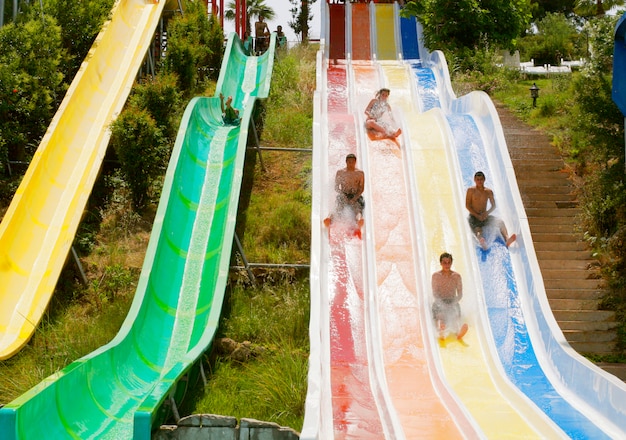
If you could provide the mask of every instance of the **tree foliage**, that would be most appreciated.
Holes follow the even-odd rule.
[[[148,110],[131,105],[125,109],[111,126],[111,145],[119,158],[124,179],[128,183],[134,208],[141,211],[151,200],[153,184],[163,175],[169,154],[168,142]]]
[[[573,16],[576,0],[531,0],[531,6],[533,22],[537,22],[544,18],[548,13],[557,13],[562,14],[567,17]]]
[[[156,125],[170,141],[174,142],[176,135],[178,111],[182,104],[182,99],[181,92],[177,86],[177,80],[176,75],[169,73],[160,73],[152,80],[135,85],[129,100],[129,106],[144,109],[150,114]]]
[[[289,0],[292,5],[291,12],[293,20],[288,22],[288,24],[294,31],[297,35],[301,35],[301,41],[305,43],[309,40],[309,22],[313,19],[312,6],[316,0]]]
[[[65,93],[68,81],[72,79],[89,50],[103,23],[107,18],[114,0],[44,0],[40,2],[20,2],[20,11],[14,22],[6,22],[0,30],[0,148],[0,159],[27,161],[42,137]],[[5,10],[5,19],[12,19],[11,1],[6,3],[9,8]]]
[[[66,78],[73,78],[87,55],[104,22],[109,18],[115,0],[45,0],[44,5],[45,14],[53,15],[61,29],[62,46],[69,55],[69,59],[62,66],[62,71]],[[30,13],[35,20],[39,10],[39,2],[32,2]]]
[[[624,0],[576,0],[574,10],[576,14],[582,17],[599,17],[604,16],[607,11],[616,6],[622,6],[625,4]]]
[[[27,160],[26,147],[38,142],[43,135],[56,109],[56,103],[64,94],[63,75],[58,69],[63,56],[61,45],[61,32],[54,19],[45,15],[37,20],[22,20],[0,27],[0,137],[6,145],[11,160]]]
[[[197,84],[203,81],[208,77],[216,79],[220,68],[223,56],[223,31],[216,17],[212,16],[208,18],[202,2],[196,2],[186,1],[185,6],[185,15],[176,17],[170,21],[168,27],[168,42],[167,55],[164,61],[166,71],[177,74],[180,88],[186,91],[193,91]]]
[[[530,0],[460,0],[456,1],[448,0],[414,0],[407,3],[403,9],[401,15],[407,17],[415,14],[423,26],[425,43],[431,50],[446,47],[450,49],[461,48],[475,48],[487,45],[505,48],[513,48],[516,40],[527,28],[531,20]]]
[[[574,22],[563,15],[559,13],[549,13],[536,23],[537,29],[536,34],[528,35],[519,40],[518,46],[520,50],[520,54],[523,59],[534,59],[536,65],[542,65],[547,64],[556,65],[560,65],[561,58],[569,60],[583,58],[586,54],[586,45],[585,36],[577,31]]]

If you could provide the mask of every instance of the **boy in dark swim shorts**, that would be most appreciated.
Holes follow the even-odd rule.
[[[500,231],[507,247],[508,247],[516,240],[516,233],[509,236],[503,221],[489,214],[496,208],[494,195],[492,190],[484,186],[485,176],[482,171],[477,171],[474,176],[475,186],[467,189],[466,200],[466,207],[469,212],[468,221],[482,248],[487,249],[487,244],[483,235],[483,228],[493,222],[497,222]],[[486,208],[489,202],[489,209]]]

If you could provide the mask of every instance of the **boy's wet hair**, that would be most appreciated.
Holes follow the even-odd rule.
[[[474,178],[479,177],[483,177],[484,179],[485,175],[482,171],[478,171],[474,174]]]
[[[355,159],[356,161],[356,155],[351,153],[347,155],[346,158],[346,162],[349,159]]]
[[[451,254],[447,252],[445,252],[440,255],[439,260],[440,264],[442,262],[444,258],[449,258],[452,263],[453,259],[453,258]]]

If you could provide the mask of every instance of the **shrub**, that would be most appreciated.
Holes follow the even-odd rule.
[[[55,97],[63,94],[63,76],[58,70],[63,54],[60,45],[60,29],[51,17],[45,16],[41,19],[8,24],[0,28],[0,112],[0,134],[6,142],[10,159],[26,161],[30,159],[26,154],[26,147],[32,143],[38,143],[45,132],[55,110]]]
[[[178,16],[169,23],[168,30],[168,41],[167,56],[164,62],[166,71],[177,74],[179,87],[185,92],[193,92],[198,84],[208,78],[217,78],[223,55],[223,32],[216,18],[212,16],[207,20],[203,2],[196,2],[186,1],[184,6],[185,10],[184,16]]]
[[[176,75],[169,73],[159,73],[153,80],[149,80],[135,86],[130,100],[130,104],[138,108],[146,110],[154,120],[157,126],[170,140],[174,141],[177,133],[176,129],[177,127],[176,119],[182,105],[182,99],[181,94],[177,87],[176,80]]]
[[[121,163],[121,168],[125,178],[129,185],[134,208],[142,210],[150,200],[152,195],[151,188],[155,180],[161,177],[165,169],[169,153],[167,141],[154,120],[147,111],[130,105],[112,125],[111,143]]]
[[[572,22],[566,18],[563,14],[557,13],[549,13],[537,23],[538,34],[529,36],[520,40],[520,52],[524,59],[534,59],[536,65],[550,64],[553,65],[560,65],[561,58],[570,59],[575,59],[579,58],[583,55],[578,43],[579,37]]]

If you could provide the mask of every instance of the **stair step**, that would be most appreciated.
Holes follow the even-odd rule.
[[[615,344],[611,342],[570,342],[570,346],[579,353],[584,354],[596,354],[603,355],[616,354]]]
[[[575,258],[563,259],[564,254],[570,254],[575,255],[575,253],[579,253],[583,254],[586,252],[580,252],[576,251],[565,253],[567,252],[557,252],[558,255],[550,255],[550,252],[542,251],[544,252],[537,252],[538,258],[540,254],[539,265],[542,271],[557,270],[575,270],[582,273],[589,272],[587,275],[593,277],[597,275],[598,270],[594,260],[587,258],[573,259]],[[551,256],[560,257],[552,259]]]
[[[540,176],[557,177],[561,180],[563,176],[561,176],[563,163],[558,161],[558,159],[552,159],[547,157],[531,165],[526,165],[519,162],[513,161],[517,179],[520,183],[529,182],[533,182],[533,178]],[[562,183],[560,181],[559,184],[570,183],[566,181]]]
[[[527,211],[528,220],[532,231],[534,231],[535,227],[548,224],[555,225],[557,224],[570,225],[573,227],[578,226],[580,222],[578,218],[574,216],[552,217],[548,218],[544,217],[530,216]]]
[[[580,251],[576,250],[572,251],[541,251],[536,251],[537,257],[540,261],[546,260],[547,261],[563,261],[567,260],[574,261],[578,261],[584,264],[585,268],[590,268],[594,267],[598,263],[590,259],[591,253],[588,251]],[[542,243],[550,244],[554,242],[547,241]]]
[[[571,242],[578,241],[579,239],[578,235],[573,233],[547,232],[542,232],[538,229],[532,232],[532,237],[534,242],[553,242],[557,243],[566,242]]]
[[[522,197],[522,201],[525,209],[559,209],[566,205],[570,205],[567,207],[577,207],[579,202],[573,201],[563,200],[563,197],[557,199],[556,196],[551,195],[547,195],[539,196],[535,197]]]
[[[511,156],[516,160],[528,163],[528,158],[538,158],[541,156],[548,160],[553,160],[558,157],[563,164],[563,161],[555,150],[551,150],[542,146],[531,145],[527,142],[531,140],[535,143],[537,143],[542,140],[541,135],[536,135],[525,133],[519,133],[524,140],[524,146],[517,147],[511,152]],[[512,134],[505,130],[506,135]]]
[[[552,269],[548,269],[544,270],[542,267],[542,274],[544,279],[555,280],[562,280],[566,286],[568,282],[575,280],[595,280],[597,284],[600,284],[601,280],[599,275],[591,271],[573,270],[569,270],[565,269],[561,270]]]
[[[533,194],[526,194],[523,190],[525,189],[524,184],[518,182],[518,185],[522,194],[522,198],[528,198],[528,200],[533,201],[541,200],[542,201],[552,201],[557,202],[561,201],[566,202],[573,202],[578,203],[575,194],[569,193],[554,193],[546,191],[540,192]]]
[[[585,332],[588,331],[608,331],[616,329],[619,325],[619,323],[614,321],[558,321],[559,326],[563,331],[570,330],[576,330]]]
[[[600,280],[590,279],[577,279],[571,280],[555,279],[545,278],[544,276],[544,284],[546,289],[567,289],[578,290],[583,289],[594,290],[599,288]]]
[[[518,185],[525,195],[531,196],[536,195],[548,194],[566,196],[572,194],[573,190],[571,186],[549,185],[531,185],[522,183]]]
[[[549,300],[556,299],[568,299],[591,300],[601,300],[604,295],[604,291],[599,288],[597,289],[579,289],[563,288],[561,289],[557,288],[553,288],[549,289],[546,289],[546,294]]]
[[[555,318],[558,322],[565,321],[586,321],[590,322],[599,321],[606,321],[610,322],[614,320],[615,316],[614,312],[602,310],[582,311],[558,310],[552,310],[553,314]]]
[[[572,191],[571,182],[563,180],[563,176],[557,173],[541,173],[533,175],[523,173],[519,173],[521,174],[516,176],[520,186],[525,186],[525,182],[534,187],[545,187],[548,192],[552,193],[554,189],[563,187],[564,188],[568,188],[568,192]]]
[[[553,311],[581,311],[598,310],[598,300],[578,299],[560,299],[550,298],[549,303]]]
[[[579,208],[564,207],[564,208],[553,209],[545,208],[530,208],[526,209],[528,217],[546,217],[550,218],[559,217],[576,217],[581,213]]]
[[[570,344],[575,343],[583,342],[584,343],[612,343],[616,342],[617,336],[617,332],[607,331],[586,331],[568,330],[564,330],[563,333],[567,340]]]
[[[571,242],[535,242],[534,245],[536,251],[539,259],[539,251],[546,254],[540,258],[554,259],[558,255],[560,255],[564,252],[580,252],[584,251],[587,255],[591,255],[590,251],[588,251],[588,246],[586,242],[580,241]],[[550,255],[553,254],[558,254],[556,255]]]
[[[566,234],[569,236],[574,235],[578,242],[580,239],[580,234],[574,233],[572,224],[554,223],[547,223],[545,224],[538,224],[531,228],[533,235],[540,234],[546,234],[550,233],[559,234]]]

